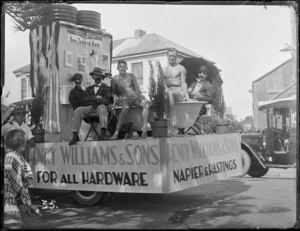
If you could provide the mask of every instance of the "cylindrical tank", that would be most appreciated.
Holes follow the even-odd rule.
[[[72,6],[66,5],[50,5],[52,6],[48,6],[43,10],[46,10],[48,14],[49,12],[50,20],[53,21],[64,21],[69,22],[75,24],[77,24],[77,8]]]
[[[77,11],[77,21],[78,25],[81,25],[98,29],[101,29],[101,14],[95,11],[84,10],[81,10]]]

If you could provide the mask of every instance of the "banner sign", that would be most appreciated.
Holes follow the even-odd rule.
[[[201,135],[189,137],[179,137],[170,139],[166,139],[161,148],[162,152],[166,153],[167,173],[166,181],[164,183],[164,192],[172,192],[188,188],[217,180],[226,179],[232,176],[240,175],[242,170],[241,147],[241,141],[239,133],[228,133],[226,134],[221,134]]]
[[[156,193],[162,191],[161,167],[161,163],[159,151],[159,142],[155,139],[150,139],[146,142],[143,140],[135,140],[99,141],[77,142],[76,145],[69,146],[67,142],[38,144],[35,148],[30,151],[29,162],[33,168],[34,176],[34,187],[39,188],[44,188],[76,190],[99,191],[130,192],[143,192]]]
[[[99,141],[77,142],[76,145],[69,146],[67,142],[37,144],[37,146],[31,150],[29,157],[29,162],[33,168],[34,176],[34,187],[39,188],[97,191],[120,192],[151,193],[165,193],[177,191],[217,180],[224,179],[240,174],[242,169],[241,152],[241,142],[239,133],[234,134],[206,135],[183,137],[162,138],[160,139],[150,138],[138,140],[119,140]]]
[[[68,30],[68,35],[67,33],[68,39],[69,43],[70,42],[79,44],[92,46],[98,48],[102,47],[102,37],[98,35],[87,33],[82,31],[78,31]]]

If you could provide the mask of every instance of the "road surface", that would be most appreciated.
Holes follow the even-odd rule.
[[[255,178],[247,177],[218,181],[170,194],[137,194],[121,193],[115,194],[114,198],[104,204],[98,204],[91,206],[83,206],[74,201],[69,191],[39,190],[33,193],[33,202],[38,205],[43,215],[42,217],[34,217],[26,221],[27,229],[47,229],[56,228],[63,229],[67,228],[92,229],[195,229],[254,228],[292,228],[296,222],[296,169],[270,169],[267,175],[261,178]],[[51,200],[56,200],[51,205]]]

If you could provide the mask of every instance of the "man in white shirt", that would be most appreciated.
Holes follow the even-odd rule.
[[[5,124],[2,128],[2,133],[4,137],[5,137],[8,132],[14,129],[21,129],[25,131],[27,143],[30,148],[34,147],[36,144],[34,137],[30,128],[24,121],[27,111],[25,110],[20,106],[16,106],[14,110],[12,111],[11,116],[13,116],[13,120]]]

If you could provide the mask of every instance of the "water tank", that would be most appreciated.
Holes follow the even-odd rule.
[[[51,6],[46,8],[46,10],[49,10],[50,18],[50,20],[55,21],[64,21],[69,22],[75,24],[77,24],[77,8],[72,6],[66,5],[53,5]]]
[[[81,10],[77,11],[77,24],[98,29],[101,29],[101,14],[95,11],[84,10]]]

